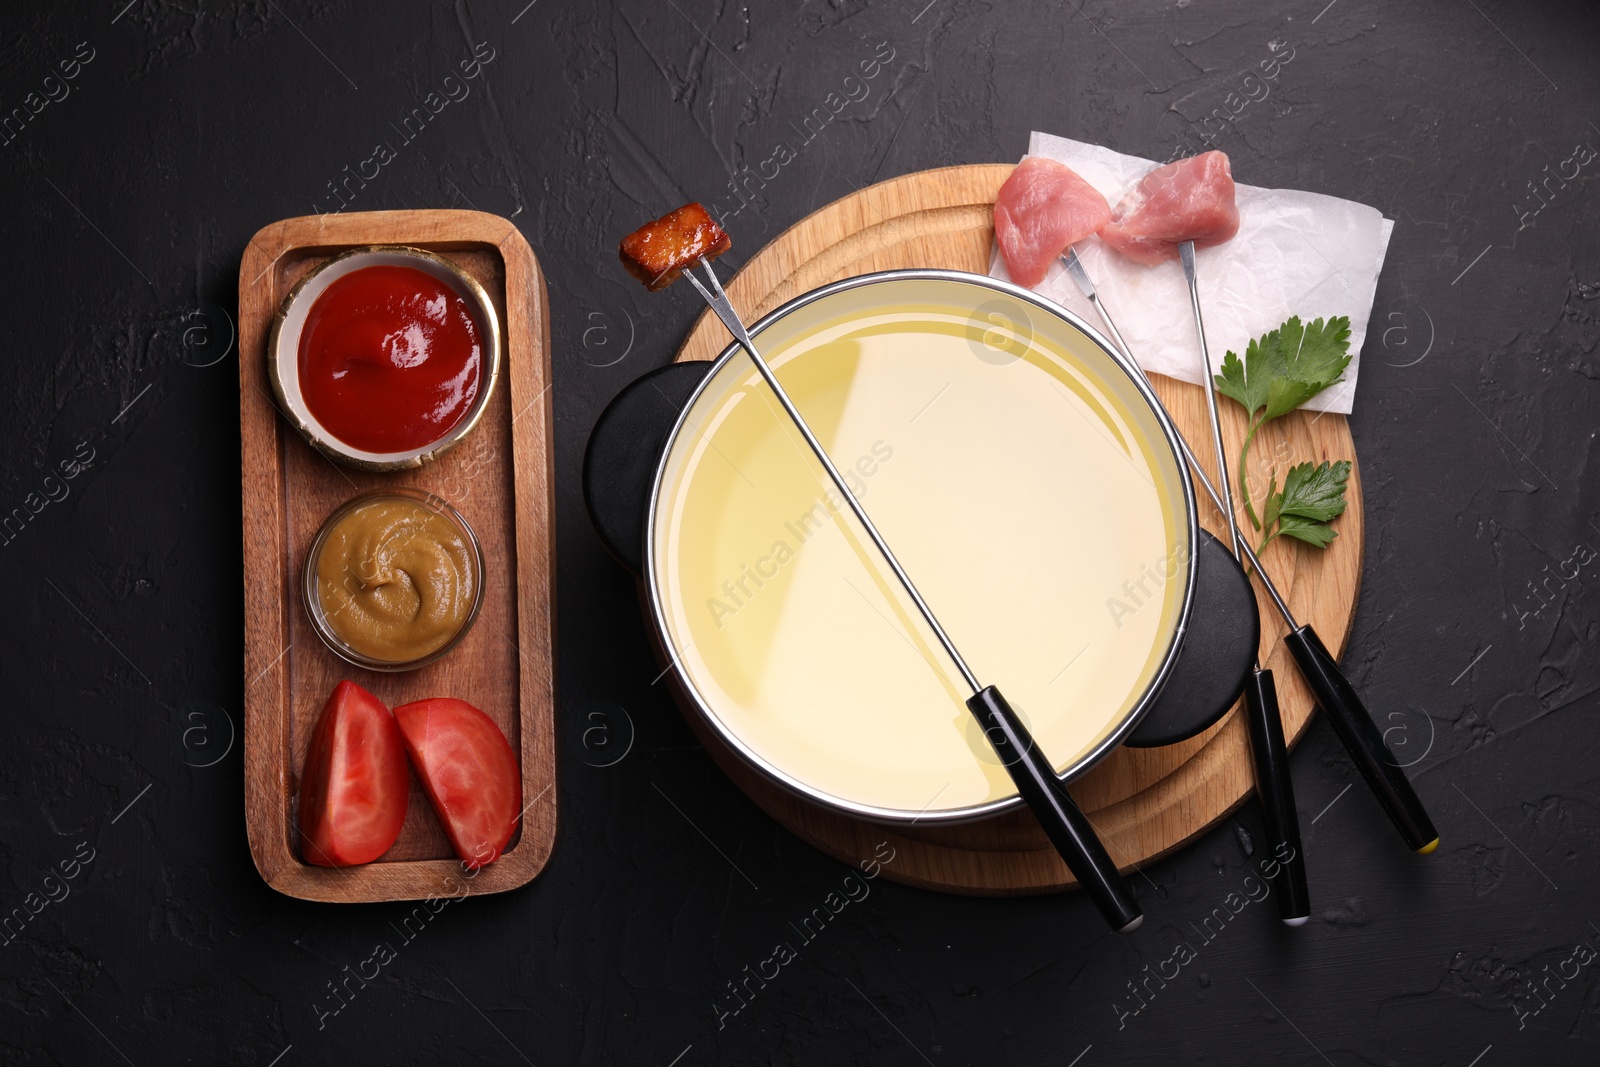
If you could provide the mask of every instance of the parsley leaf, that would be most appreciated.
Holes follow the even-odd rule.
[[[1349,461],[1342,460],[1332,463],[1326,461],[1316,467],[1310,462],[1299,464],[1288,471],[1284,485],[1280,513],[1326,522],[1343,513],[1347,505],[1344,494],[1352,466]]]
[[[1282,360],[1279,371],[1270,384],[1266,419],[1271,420],[1289,412],[1339,380],[1352,358],[1348,353],[1350,330],[1349,317],[1337,316],[1325,322],[1319,318],[1301,331],[1299,317],[1292,317],[1282,328]],[[1295,352],[1289,354],[1291,345]]]
[[[1351,469],[1350,461],[1341,461],[1316,465],[1308,461],[1293,467],[1287,472],[1282,492],[1274,491],[1275,480],[1270,484],[1263,511],[1265,537],[1258,548],[1258,552],[1279,536],[1288,536],[1324,548],[1338,535],[1328,523],[1346,510],[1345,492]]]
[[[1221,374],[1216,376],[1215,381],[1218,391],[1239,403],[1253,416],[1256,411],[1266,406],[1269,375],[1264,370],[1259,348],[1260,340],[1252,340],[1247,347],[1245,361],[1241,362],[1240,358],[1231,350],[1226,353],[1221,368]]]
[[[1269,482],[1262,521],[1263,527],[1269,530],[1278,519],[1280,510],[1283,500],[1283,494],[1276,491],[1276,478],[1274,473]]]
[[[1337,537],[1337,533],[1327,524],[1291,516],[1285,518],[1276,531],[1268,537],[1268,541],[1280,535],[1286,535],[1323,548]]]
[[[1291,317],[1277,329],[1249,342],[1243,360],[1232,351],[1227,352],[1215,381],[1218,391],[1239,403],[1247,412],[1249,426],[1239,459],[1238,478],[1247,514],[1256,529],[1264,528],[1250,501],[1246,475],[1248,451],[1258,430],[1267,422],[1287,414],[1339,380],[1352,358],[1349,353],[1350,322],[1347,316],[1318,319],[1306,326],[1297,315]]]

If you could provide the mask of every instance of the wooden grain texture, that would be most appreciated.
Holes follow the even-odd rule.
[[[282,220],[256,233],[241,262],[239,306],[241,457],[245,607],[245,776],[247,829],[253,858],[265,881],[285,894],[306,899],[347,902],[456,897],[502,891],[523,885],[543,870],[556,832],[552,641],[554,553],[549,334],[544,278],[524,237],[504,218],[472,211],[422,210],[325,215]],[[285,294],[309,270],[349,247],[377,243],[407,244],[442,254],[472,275],[488,290],[503,324],[504,373],[479,427],[433,464],[405,472],[369,473],[337,465],[311,448],[277,412],[264,364],[271,323]],[[464,875],[416,778],[398,843],[376,863],[330,870],[302,862],[295,822],[299,777],[311,729],[336,683],[346,677],[369,689],[391,706],[436,695],[463,698],[494,718],[520,755],[525,811],[519,833],[499,860],[471,877]],[[330,511],[357,493],[404,484],[436,493],[459,508],[479,538],[487,571],[482,614],[462,643],[435,664],[410,672],[378,673],[351,666],[328,651],[310,627],[301,593],[301,573],[309,543]]]
[[[751,321],[816,286],[853,275],[896,268],[934,267],[987,273],[992,239],[992,205],[1011,165],[973,165],[915,173],[869,187],[815,212],[758,252],[727,285],[732,301]],[[1075,881],[1025,809],[960,827],[890,828],[846,817],[802,800],[756,773],[704,731],[697,730],[725,771],[769,814],[805,840],[848,863],[870,856],[886,840],[897,854],[883,872],[896,881],[932,889],[978,895],[1043,893],[1075,887]],[[1198,836],[1244,802],[1254,787],[1244,719],[1238,705],[1211,730],[1182,744],[1153,749],[1120,748],[1070,787],[1124,871],[1163,856]],[[1324,551],[1281,538],[1266,550],[1263,561],[1300,621],[1312,623],[1331,649],[1342,652],[1356,608],[1363,548],[1363,508],[1359,467],[1352,468],[1347,511],[1335,524],[1340,536]],[[1341,415],[1295,412],[1264,428],[1252,449],[1251,492],[1259,499],[1271,472],[1305,460],[1356,459],[1347,421]],[[1273,670],[1291,745],[1307,726],[1315,704],[1281,640],[1287,627],[1259,587],[1263,664]],[[1200,456],[1212,454],[1203,389],[1157,375],[1153,386]],[[676,358],[713,359],[728,344],[727,332],[708,312],[697,321]],[[1225,401],[1222,410],[1229,454],[1235,456],[1246,424],[1239,406]],[[1226,539],[1225,520],[1207,501],[1201,505],[1201,523]]]

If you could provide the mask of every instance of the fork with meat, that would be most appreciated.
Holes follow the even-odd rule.
[[[731,239],[700,203],[690,203],[635,231],[620,241],[619,253],[623,266],[651,291],[657,291],[675,282],[683,270],[698,262],[712,260],[731,249]]]
[[[1071,245],[1093,232],[1122,255],[1148,266],[1179,259],[1189,287],[1220,470],[1220,486],[1213,488],[1185,442],[1184,450],[1199,479],[1228,518],[1236,556],[1247,559],[1290,629],[1283,639],[1321,708],[1409,848],[1426,855],[1438,848],[1438,835],[1429,815],[1366,707],[1310,624],[1299,624],[1246,542],[1238,536],[1232,510],[1221,503],[1232,499],[1221,449],[1212,376],[1198,294],[1195,250],[1224,243],[1238,234],[1240,219],[1229,160],[1223,152],[1211,151],[1153,169],[1122,197],[1108,218],[1100,214],[1105,201],[1069,168],[1054,162],[1047,168],[1029,165],[1049,161],[1024,160],[1001,189],[995,209],[996,238],[1012,277],[1030,286],[1043,279],[1051,258],[1060,252],[1072,277],[1101,316],[1123,352],[1132,357]],[[1270,671],[1257,667],[1246,689],[1258,784],[1274,837],[1298,842],[1286,755]],[[1280,903],[1284,921],[1297,926],[1310,911],[1302,861],[1285,865]]]
[[[1022,720],[995,686],[980,683],[759,351],[716,276],[710,261],[732,247],[728,236],[700,204],[688,204],[623,238],[619,250],[624,266],[652,290],[659,290],[684,274],[746,352],[760,374],[896,578],[971,689],[966,705],[1052,843],[1114,931],[1132,933],[1144,918],[1130,888],[1090,824],[1055,773],[1053,762],[1044,754]]]
[[[995,207],[996,239],[1011,275],[1024,285],[1038,284],[1058,255],[1126,353],[1131,358],[1072,245],[1094,233],[1128,258],[1149,265],[1181,257],[1190,280],[1203,361],[1205,340],[1193,273],[1193,246],[1224,243],[1238,231],[1239,219],[1227,156],[1210,152],[1150,171],[1111,211],[1102,195],[1063,163],[1037,158],[1025,159],[1002,186]],[[1271,846],[1288,850],[1276,879],[1281,919],[1289,926],[1303,925],[1309,917],[1309,892],[1282,723],[1271,672],[1257,661],[1245,689],[1251,753]],[[1241,541],[1231,509],[1223,506],[1230,494],[1217,419],[1215,390],[1208,393],[1221,480],[1220,494],[1213,489],[1213,498],[1228,519],[1234,555],[1241,558]],[[1203,485],[1212,486],[1186,441],[1182,449]],[[1209,383],[1211,374],[1208,366],[1202,372]]]

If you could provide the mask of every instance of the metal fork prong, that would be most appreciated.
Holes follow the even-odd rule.
[[[734,309],[709,261],[701,258],[695,265],[703,268],[707,281],[704,285],[696,275],[693,266],[685,270],[685,275],[728,330],[747,350],[753,352],[753,344],[743,321]]]

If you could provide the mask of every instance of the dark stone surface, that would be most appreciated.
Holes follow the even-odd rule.
[[[1600,19],[1593,4],[1197,0],[1172,4],[811,3],[795,8],[677,0],[609,6],[558,0],[457,3],[104,1],[0,11],[0,111],[8,113],[76,51],[93,56],[0,151],[8,243],[2,505],[40,508],[0,552],[6,594],[0,765],[0,906],[48,903],[0,947],[0,1063],[404,1063],[1365,1064],[1594,1064],[1598,945],[1596,713],[1600,488],[1593,470],[1600,391],[1600,160],[1535,201],[1528,186],[1600,140]],[[592,534],[579,497],[579,464],[589,423],[625,381],[666,360],[696,311],[688,293],[648,297],[613,261],[616,236],[688,197],[724,202],[730,172],[765,160],[884,41],[893,59],[735,218],[735,263],[811,210],[870,181],[930,166],[1018,158],[1035,127],[1164,158],[1233,93],[1277,39],[1295,50],[1269,91],[1215,133],[1242,180],[1360,198],[1397,219],[1354,413],[1370,518],[1362,603],[1345,665],[1402,749],[1444,835],[1435,857],[1405,853],[1323,723],[1294,756],[1316,912],[1307,928],[1286,932],[1267,903],[1248,905],[1209,941],[1198,928],[1260,860],[1255,806],[1137,879],[1150,921],[1133,937],[1108,935],[1086,899],[958,900],[876,882],[809,943],[792,927],[851,873],[778,829],[713,768],[659,688],[627,576]],[[554,320],[558,483],[561,837],[547,873],[524,891],[452,905],[407,944],[395,933],[408,908],[296,903],[265,888],[246,853],[238,731],[242,693],[236,362],[227,347],[241,248],[268,221],[334,206],[326,186],[382,141],[398,148],[353,209],[471,205],[515,218],[548,271]],[[481,41],[496,58],[408,144],[395,125]],[[781,942],[799,953],[738,1012],[728,986]],[[398,955],[339,1012],[328,988],[383,942]],[[1137,1012],[1130,988],[1186,939],[1198,953]],[[593,711],[633,743],[621,760],[582,744]],[[93,451],[71,481],[46,476]]]

